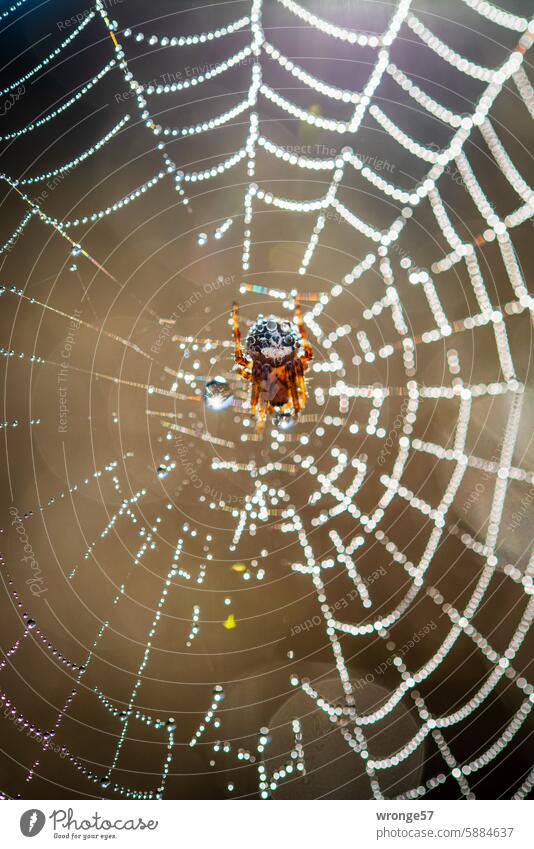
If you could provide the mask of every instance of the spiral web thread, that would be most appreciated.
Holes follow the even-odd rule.
[[[1,175],[28,208],[0,253],[13,250],[34,216],[57,231],[79,253],[101,267],[68,232],[114,214],[169,178],[186,206],[189,187],[245,166],[249,181],[244,197],[243,277],[252,268],[254,212],[264,205],[310,217],[314,224],[298,270],[304,276],[312,264],[329,212],[370,242],[370,251],[331,291],[319,293],[304,318],[316,349],[324,351],[324,361],[313,366],[315,374],[340,372],[343,364],[336,348],[342,336],[354,331],[361,349],[358,364],[401,357],[406,379],[405,387],[352,385],[340,377],[328,392],[338,400],[340,418],[346,416],[351,398],[369,403],[365,433],[381,441],[387,435],[379,423],[381,411],[396,394],[406,398],[400,436],[390,472],[380,477],[384,492],[370,516],[358,507],[357,496],[368,472],[365,456],[350,460],[344,451],[333,451],[332,467],[325,475],[298,454],[294,462],[319,486],[309,501],[321,508],[311,525],[327,525],[338,561],[316,559],[304,520],[291,505],[281,509],[280,533],[294,535],[303,550],[303,563],[293,563],[292,570],[308,575],[315,589],[346,700],[342,707],[332,705],[308,682],[293,681],[336,724],[355,757],[363,760],[373,796],[381,799],[380,773],[408,759],[427,738],[432,738],[443,760],[443,771],[402,796],[416,799],[452,778],[461,796],[474,797],[470,779],[504,753],[526,721],[534,699],[532,686],[512,664],[527,634],[534,614],[533,584],[534,554],[524,572],[505,562],[498,552],[498,538],[510,482],[533,487],[534,473],[513,465],[525,388],[516,374],[506,327],[516,316],[534,308],[511,237],[532,216],[534,193],[515,167],[491,121],[491,107],[512,80],[524,105],[526,119],[534,116],[534,94],[522,64],[532,41],[533,24],[482,0],[462,0],[473,11],[518,35],[517,45],[499,68],[485,68],[463,57],[441,41],[412,13],[410,0],[398,3],[382,36],[358,33],[325,21],[292,0],[277,0],[287,13],[331,39],[376,50],[376,58],[362,93],[346,91],[322,82],[286,57],[263,34],[263,0],[253,0],[248,14],[208,35],[155,37],[124,29],[111,19],[101,2],[47,59],[2,91],[7,95],[57,57],[88,24],[107,29],[113,48],[112,59],[79,92],[78,100],[112,70],[121,73],[133,92],[142,122],[160,141],[161,169],[143,185],[105,208],[68,221],[52,218],[28,193],[33,184],[76,168],[112,140],[132,118],[124,114],[102,139],[60,168],[19,180]],[[183,82],[160,87],[137,81],[130,70],[124,46],[130,38],[179,49],[220,38],[239,30],[250,31],[251,43],[228,60],[188,83],[195,87],[250,57],[253,63],[247,96],[227,112],[190,127],[174,128],[157,124],[151,113],[153,98],[184,89]],[[85,766],[75,754],[67,752],[70,763],[90,780],[129,798],[162,798],[173,757],[174,727],[147,716],[134,707],[153,641],[173,578],[193,579],[179,564],[184,539],[179,538],[126,710],[120,712],[103,692],[94,690],[102,705],[123,724],[109,768],[103,777]],[[393,657],[400,681],[385,703],[369,714],[358,714],[339,636],[375,634],[385,642],[391,639],[391,628],[425,592],[450,621],[450,631],[432,657],[419,669],[410,669],[401,655]],[[365,118],[371,118],[397,143],[430,167],[411,192],[389,183],[348,147],[333,158],[313,158],[289,153],[261,133],[258,110],[264,98],[284,113],[334,134],[356,136]],[[375,621],[353,624],[336,619],[328,603],[324,572],[339,565],[346,569],[365,608],[372,606],[372,593],[359,575],[354,553],[377,541],[410,579],[402,601]],[[392,45],[407,28],[447,63],[482,84],[481,94],[471,115],[459,115],[442,106],[389,60]],[[482,326],[492,328],[501,378],[491,383],[464,384],[456,350],[448,348],[449,384],[425,387],[415,380],[418,350]],[[463,634],[491,665],[491,671],[475,694],[447,716],[432,715],[417,687],[431,677]],[[494,743],[469,761],[458,762],[443,733],[475,715],[505,677],[522,692],[522,703]],[[163,728],[168,740],[159,786],[148,792],[114,783],[113,775],[132,719]],[[216,166],[200,171],[181,172],[166,150],[165,138],[204,134],[245,114],[249,125],[241,148]],[[425,577],[435,554],[446,535],[454,535],[481,559],[480,577],[464,609],[457,611]],[[450,141],[440,150],[425,147],[394,122],[376,101],[384,78],[391,77],[422,109],[450,128]],[[522,615],[505,651],[497,652],[473,624],[474,615],[493,590],[494,576],[504,574],[516,585]],[[236,550],[243,535],[274,514],[285,489],[274,496],[267,486],[271,472],[285,467],[276,461],[260,469],[217,459],[212,467],[250,475],[252,490],[242,511],[220,504],[237,518],[232,548]],[[305,175],[316,172],[332,175],[325,194],[313,201],[276,196],[254,181],[258,152],[287,162]],[[447,518],[468,467],[484,472],[494,483],[485,538],[475,539]],[[478,126],[491,156],[517,196],[517,206],[501,219],[474,174],[463,145]],[[365,729],[385,720],[405,695],[412,695],[421,725],[412,740],[386,758],[370,757]],[[450,250],[427,269],[414,266],[397,250],[419,205],[427,203]],[[498,457],[487,460],[466,451],[474,405],[487,396],[507,399],[507,422]],[[326,118],[303,109],[263,82],[263,61],[269,58],[321,96],[347,105],[346,120]],[[371,271],[383,280],[383,295],[352,324],[327,335],[320,322],[330,300],[346,297],[352,285]],[[430,529],[423,554],[415,564],[380,527],[389,505],[400,499],[429,522]],[[461,239],[442,199],[440,188],[454,163],[485,227],[471,242]],[[404,484],[403,476],[412,451],[433,456],[452,469],[439,505],[430,505]],[[338,198],[344,177],[351,168],[387,199],[390,219],[379,229],[363,219]],[[426,442],[412,436],[418,412],[427,400],[458,407],[452,446]],[[449,320],[437,290],[449,271],[465,268],[479,311],[460,320]],[[494,305],[477,257],[477,248],[496,240],[511,289],[509,302]],[[396,280],[404,273],[418,290],[431,318],[427,331],[415,338],[410,333]],[[75,663],[59,653],[60,661],[73,671],[74,686],[51,731],[37,730],[42,759],[56,735],[98,645],[110,624],[110,618],[99,630],[85,663]],[[137,522],[135,511],[146,491],[125,498],[114,460],[83,483],[109,475],[122,503],[100,535],[103,539],[118,522]],[[306,771],[299,721],[295,719],[293,759],[269,777],[263,764],[258,767],[260,797],[267,798],[294,769]],[[390,310],[393,340],[375,351],[364,328],[367,320]],[[154,392],[185,400],[198,390],[194,375],[180,374],[171,389],[148,387]],[[157,544],[157,535],[147,532],[113,605],[119,604],[132,570]],[[358,523],[360,531],[346,543],[331,521],[345,511]],[[69,107],[70,100],[32,124],[1,137],[10,142],[42,126]],[[3,667],[32,631],[49,651],[58,652],[29,618],[22,637],[7,651]],[[222,691],[219,686],[191,745],[195,745],[215,718]],[[266,289],[264,293],[291,309],[295,294]],[[515,791],[514,798],[526,798],[534,781],[532,771]],[[3,692],[1,698],[19,724],[30,723]],[[6,286],[1,293],[37,303],[18,288]],[[193,610],[190,639],[197,637],[200,607]],[[318,378],[313,390],[318,407],[326,402]],[[142,356],[150,356],[129,341],[113,337]],[[221,237],[240,215],[222,223]],[[66,495],[62,493],[39,509],[46,510]],[[261,736],[257,753],[263,753],[267,741]],[[6,348],[5,357],[25,356]],[[29,780],[40,763],[38,759],[28,773]],[[31,363],[47,363],[34,354]],[[242,292],[256,290],[244,282]],[[241,751],[241,760],[255,756]],[[94,543],[83,555],[89,559]]]

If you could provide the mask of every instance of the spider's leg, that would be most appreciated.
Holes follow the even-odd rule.
[[[267,408],[264,404],[260,409],[257,421],[257,433],[262,433],[267,413]]]
[[[296,297],[295,302],[295,318],[300,334],[304,351],[304,355],[301,359],[302,363],[306,363],[313,358],[313,354],[311,345],[308,340],[306,330],[304,325],[302,313],[299,300]]]
[[[248,380],[252,380],[252,373],[249,368],[245,367],[236,367],[235,372],[245,379]]]
[[[235,352],[235,362],[237,365],[246,367],[249,366],[248,360],[244,357],[241,344],[241,335],[239,325],[238,304],[234,301],[232,309],[232,315],[233,329]]]
[[[286,373],[287,375],[287,381],[291,396],[294,410],[295,414],[299,414],[301,407],[297,385],[297,376],[294,368],[288,368]]]
[[[308,399],[308,394],[305,379],[300,373],[297,377],[297,385],[299,390],[300,390],[302,406],[303,408],[306,404]]]
[[[301,358],[297,358],[295,362],[296,382],[298,391],[300,392],[302,408],[305,407],[308,399],[308,394],[306,384],[304,377],[304,371],[308,368],[308,363]]]

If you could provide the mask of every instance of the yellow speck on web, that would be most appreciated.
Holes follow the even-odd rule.
[[[231,613],[223,623],[223,625],[226,629],[230,630],[235,628],[236,626],[235,616]]]
[[[245,564],[241,563],[236,563],[231,567],[234,572],[241,573],[245,572],[247,568]]]

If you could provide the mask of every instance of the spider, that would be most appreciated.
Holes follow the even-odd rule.
[[[307,338],[299,302],[295,301],[295,323],[274,317],[265,318],[260,314],[248,333],[245,342],[245,351],[248,357],[243,355],[238,315],[238,304],[234,302],[232,311],[236,370],[245,379],[251,381],[250,407],[258,422],[258,430],[262,430],[267,413],[274,414],[276,423],[291,423],[306,405],[307,392],[304,374],[313,355],[311,346]]]

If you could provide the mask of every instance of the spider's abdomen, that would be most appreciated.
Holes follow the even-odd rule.
[[[272,317],[266,318],[260,316],[250,330],[245,341],[246,352],[253,359],[262,361],[274,367],[282,365],[295,357],[299,343],[297,331],[289,321]]]

